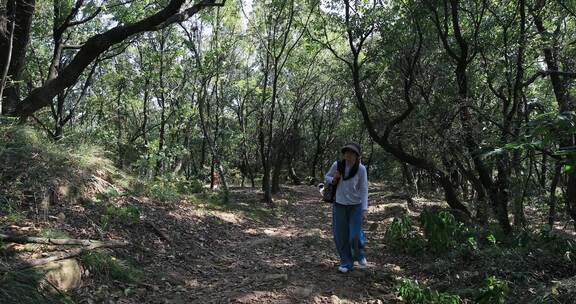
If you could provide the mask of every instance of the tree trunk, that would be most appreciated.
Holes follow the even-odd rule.
[[[548,171],[547,162],[547,155],[546,153],[542,153],[542,158],[541,169],[538,177],[540,186],[543,189],[547,188],[546,187],[546,179],[547,175],[546,172]]]
[[[0,100],[2,105],[0,113],[5,114],[13,112],[17,106],[20,98],[19,93],[19,84],[22,79],[22,74],[24,70],[26,54],[30,38],[31,26],[35,9],[35,0],[8,0],[6,7],[6,17],[12,18],[8,24],[11,31],[13,30],[13,35],[0,35],[0,72],[4,72],[7,68],[7,76],[3,79],[10,78],[12,84],[4,87]],[[10,61],[6,60],[10,55]]]
[[[530,181],[532,177],[533,168],[534,164],[534,156],[532,152],[530,156],[528,175],[525,178],[522,193],[519,198],[514,199],[514,226],[519,227],[525,227],[527,224],[527,220],[525,216],[524,207],[524,201],[528,187]],[[520,177],[520,173],[518,173],[517,176]]]
[[[276,155],[274,163],[274,166],[272,178],[272,188],[271,190],[272,194],[277,194],[280,190],[280,180],[283,167],[284,157],[284,153],[283,153],[279,151]]]
[[[215,165],[213,157],[211,163],[210,169],[211,167],[210,174],[210,189],[212,189],[212,191],[215,187],[215,180],[214,176],[215,170]]]
[[[549,75],[552,86],[559,109],[559,113],[569,112],[575,110],[575,106],[569,91],[570,85],[570,79],[557,73],[550,73]],[[567,175],[567,181],[566,204],[568,213],[574,222],[576,229],[576,169]],[[553,55],[559,53],[558,39],[557,34],[553,34],[550,45],[543,48],[545,62],[549,71],[560,71],[560,67],[558,61],[557,56]],[[541,14],[541,10],[546,4],[546,0],[537,1],[537,7],[531,12],[537,29],[540,34],[546,41],[550,40],[550,36],[544,25]],[[571,147],[576,144],[576,140],[573,135],[569,135],[560,140],[560,148]]]
[[[154,176],[157,176],[163,174],[164,163],[165,159],[165,155],[163,155],[165,142],[166,122],[166,117],[165,113],[166,109],[165,86],[164,81],[164,67],[165,69],[164,59],[165,45],[166,39],[164,31],[160,32],[159,58],[160,56],[159,79],[159,89],[160,93],[157,97],[160,110],[160,127],[158,149],[157,155],[158,159],[157,159],[154,171]]]
[[[299,178],[294,166],[294,159],[292,156],[288,162],[288,172],[291,179],[294,185],[300,185],[301,183],[301,182],[300,178]]]
[[[264,194],[264,202],[270,205],[272,204],[272,197],[271,176],[271,169],[269,165],[266,165],[263,169],[262,187]]]
[[[554,225],[556,218],[556,189],[561,176],[561,171],[562,167],[561,162],[557,161],[555,166],[555,170],[553,178],[550,186],[549,203],[548,201],[549,206],[548,225],[549,223],[550,227],[554,227]]]
[[[266,118],[270,119],[266,114],[267,95],[269,79],[270,54],[266,51],[266,62],[265,60],[262,90],[260,114],[258,126],[259,148],[263,171],[262,182],[262,190],[264,194],[264,202],[269,205],[272,205],[271,174],[270,155],[268,148],[267,150],[267,145],[271,145],[272,138],[266,136],[265,124]]]
[[[116,117],[115,121],[116,127],[116,140],[117,156],[118,160],[117,162],[117,166],[122,169],[124,168],[124,150],[122,141],[123,129],[122,118],[121,103],[121,99],[124,88],[123,87],[123,79],[117,83],[117,89],[118,91],[116,97]]]
[[[5,88],[8,76],[9,69],[12,59],[14,37],[15,33],[15,29],[16,23],[12,21],[8,33],[8,41],[5,52],[6,57],[0,57],[0,63],[5,58],[5,60],[0,67],[4,66],[0,71],[0,114],[4,113],[2,110],[3,96],[4,88]],[[5,34],[0,30],[0,38]],[[7,16],[0,16],[0,18],[5,17],[7,20]],[[4,53],[4,52],[0,52],[0,54]]]
[[[511,228],[510,221],[508,217],[508,185],[507,164],[504,159],[497,160],[498,172],[498,181],[495,183],[486,165],[481,157],[479,146],[476,140],[474,132],[474,118],[471,113],[470,108],[472,95],[469,89],[467,73],[467,69],[471,60],[470,47],[468,42],[462,34],[460,15],[460,0],[449,0],[450,4],[449,11],[445,7],[448,14],[445,18],[449,18],[451,25],[451,31],[448,31],[447,25],[448,21],[446,19],[446,27],[442,26],[443,22],[439,20],[435,7],[430,8],[435,12],[435,24],[443,43],[446,52],[454,61],[456,66],[455,71],[456,82],[458,90],[458,97],[457,102],[460,107],[459,118],[462,125],[463,142],[466,149],[473,161],[474,167],[478,174],[483,187],[487,190],[489,199],[497,212],[496,216],[500,225],[505,233],[511,233]],[[454,49],[451,45],[451,38],[453,38],[458,49]]]
[[[576,170],[574,169],[569,173],[567,175],[567,185],[566,196],[567,206],[569,206],[568,212],[572,219],[574,224],[574,228],[576,231]]]
[[[475,210],[476,210],[475,218],[478,223],[482,225],[488,224],[488,219],[489,215],[488,210],[488,202],[486,193],[485,189],[480,181],[471,168],[470,164],[466,164],[466,165],[459,161],[455,161],[458,169],[464,178],[464,182],[462,184],[470,183],[472,190],[472,196],[469,198],[474,201]],[[496,209],[493,209],[494,214],[498,214],[497,213]]]
[[[444,191],[446,201],[451,208],[461,211],[470,216],[468,209],[462,204],[458,198],[457,194],[451,181],[449,177],[444,175],[442,175],[436,179]]]
[[[63,126],[64,112],[65,94],[61,93],[63,94],[58,94],[57,98],[56,99],[56,110],[57,111],[53,112],[54,125],[53,140],[57,141],[63,138]]]
[[[320,157],[321,145],[320,138],[319,134],[314,136],[315,140],[315,146],[314,153],[312,158],[312,162],[310,168],[310,176],[315,179],[317,178],[317,173],[316,171]]]

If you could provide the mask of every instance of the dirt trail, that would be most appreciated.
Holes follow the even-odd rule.
[[[141,243],[123,254],[132,258],[145,273],[144,283],[134,287],[137,294],[130,297],[118,296],[114,303],[144,302],[149,303],[394,303],[394,291],[390,273],[374,259],[370,261],[371,267],[346,274],[336,273],[337,259],[331,237],[331,212],[330,205],[319,202],[316,188],[309,186],[285,188],[277,202],[277,207],[271,215],[259,200],[260,195],[252,190],[237,189],[232,191],[231,203],[224,209],[213,206],[181,203],[174,205],[144,207],[147,220],[169,236],[170,240],[163,239],[160,234],[151,238],[150,233],[131,233],[131,238]],[[369,245],[377,242],[370,242],[366,250],[369,260],[378,249]],[[85,286],[84,294],[93,293],[95,286]],[[368,241],[377,235],[367,232]]]

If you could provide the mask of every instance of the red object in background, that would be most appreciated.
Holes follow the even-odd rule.
[[[220,177],[218,172],[216,171],[212,173],[211,180],[211,185],[213,189],[218,189],[220,184]]]

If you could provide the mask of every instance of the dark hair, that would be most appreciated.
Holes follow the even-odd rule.
[[[353,177],[357,174],[359,167],[360,161],[358,158],[355,163],[350,169],[348,176],[345,176],[345,172],[346,162],[347,161],[343,160],[338,161],[337,168],[340,173],[342,176],[343,180],[347,180]]]

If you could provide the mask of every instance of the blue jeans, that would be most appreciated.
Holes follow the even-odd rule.
[[[332,221],[333,235],[337,251],[340,257],[340,266],[345,267],[349,269],[353,268],[354,261],[361,261],[365,256],[364,252],[365,242],[365,237],[362,228],[362,212],[361,204],[353,205],[345,205],[334,203]]]

